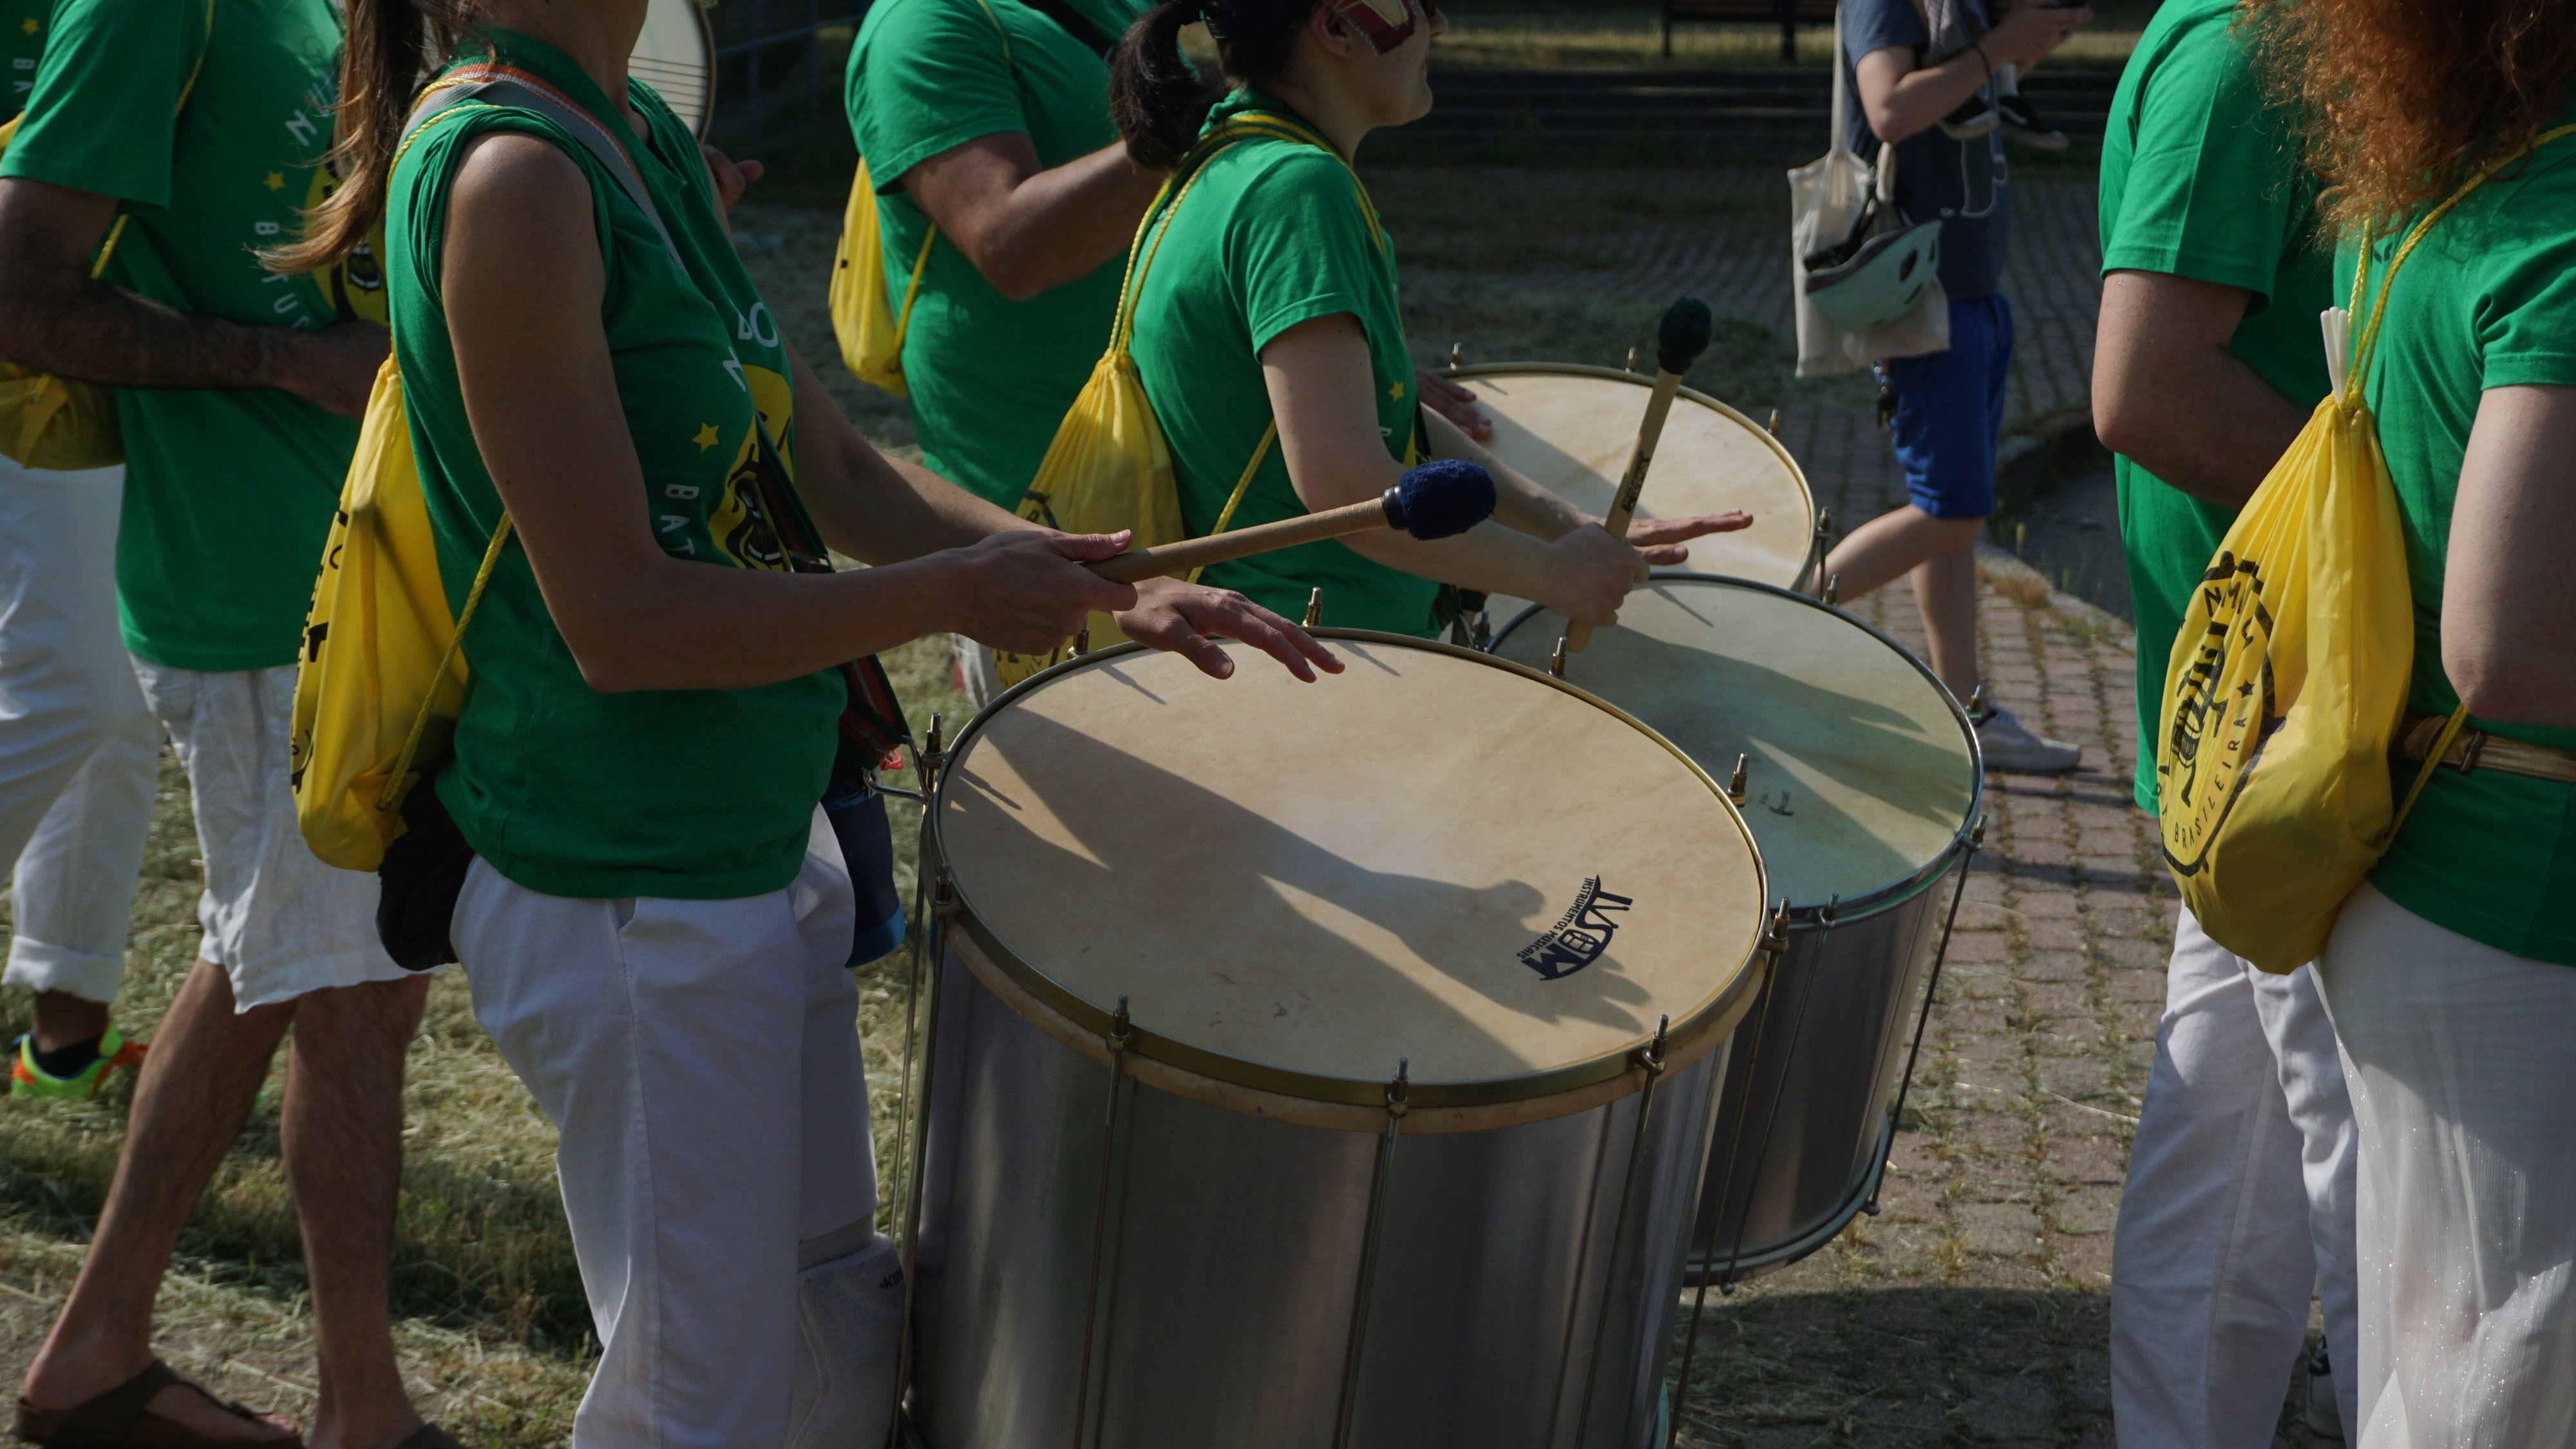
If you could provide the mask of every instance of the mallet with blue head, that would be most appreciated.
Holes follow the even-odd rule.
[[[1185,573],[1196,568],[1315,541],[1381,528],[1399,529],[1418,539],[1434,540],[1464,533],[1490,517],[1496,504],[1495,484],[1483,466],[1462,459],[1439,459],[1414,467],[1376,499],[1236,530],[1128,552],[1086,565],[1102,577],[1121,582]]]

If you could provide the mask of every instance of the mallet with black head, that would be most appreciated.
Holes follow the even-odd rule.
[[[1709,307],[1699,299],[1687,297],[1675,301],[1660,320],[1657,333],[1657,372],[1634,449],[1604,525],[1614,538],[1626,539],[1644,482],[1682,377],[1709,344],[1714,324]],[[1588,642],[1591,625],[1573,621],[1560,641],[1558,656],[1581,651]]]

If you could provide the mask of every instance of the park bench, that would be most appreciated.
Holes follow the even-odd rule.
[[[1667,58],[1672,54],[1672,32],[1675,22],[1718,23],[1778,23],[1781,35],[1782,61],[1795,61],[1795,31],[1799,24],[1832,25],[1835,15],[1835,0],[1662,0],[1662,50]]]

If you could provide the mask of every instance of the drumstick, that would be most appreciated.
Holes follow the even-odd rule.
[[[1677,300],[1662,317],[1657,332],[1657,373],[1632,455],[1604,525],[1614,538],[1625,539],[1636,509],[1644,481],[1683,374],[1710,343],[1713,325],[1710,309],[1699,299],[1687,297]],[[1592,626],[1573,621],[1562,638],[1566,652],[1579,652],[1587,645]]]
[[[1123,583],[1172,574],[1291,546],[1381,528],[1400,529],[1418,539],[1436,540],[1465,532],[1492,515],[1497,498],[1492,478],[1482,466],[1465,460],[1441,459],[1417,466],[1376,499],[1242,529],[1129,552],[1086,565],[1105,578]]]

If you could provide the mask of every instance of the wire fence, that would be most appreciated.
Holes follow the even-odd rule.
[[[864,0],[722,0],[709,14],[718,81],[716,127],[731,140],[756,142],[768,138],[772,124],[787,115],[809,126],[826,106],[838,107],[837,75],[830,74],[825,32],[855,28],[868,9]]]

